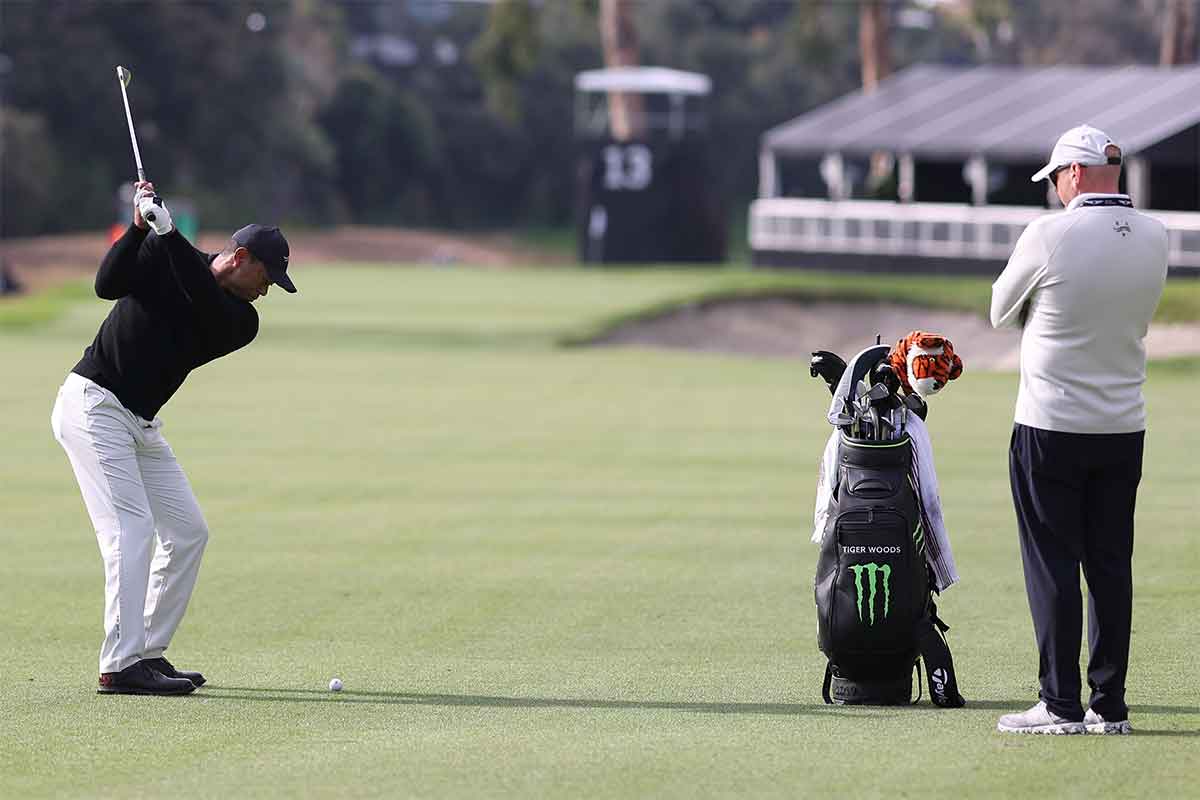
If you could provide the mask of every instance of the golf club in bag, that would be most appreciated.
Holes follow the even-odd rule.
[[[920,662],[924,660],[932,702],[943,707],[961,707],[965,702],[958,691],[951,654],[942,633],[949,628],[938,618],[933,600],[934,582],[926,558],[926,522],[914,482],[912,441],[904,429],[909,413],[925,418],[924,402],[898,398],[899,380],[886,361],[889,347],[877,344],[862,351],[847,363],[828,350],[813,353],[809,374],[824,379],[834,397],[827,418],[838,430],[838,453],[833,504],[821,546],[814,583],[819,645],[828,660],[821,693],[827,703],[883,705],[911,704],[913,669],[917,669],[920,692]]]

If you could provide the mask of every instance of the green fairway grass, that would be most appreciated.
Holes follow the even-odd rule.
[[[0,329],[0,537],[0,797],[730,797],[1191,796],[1200,759],[1200,625],[1198,364],[1195,360],[1152,366],[1146,390],[1150,422],[1138,515],[1130,696],[1134,737],[1025,737],[995,733],[996,717],[1036,701],[1037,665],[1008,488],[1006,454],[1018,377],[970,371],[933,401],[930,422],[945,509],[963,582],[940,599],[967,709],[824,707],[811,582],[817,550],[809,543],[817,462],[827,433],[828,391],[797,361],[630,349],[560,347],[615,318],[759,278],[702,271],[325,267],[296,270],[297,296],[274,292],[258,304],[262,331],[251,347],[198,370],[163,411],[164,429],[205,510],[212,534],[192,606],[168,655],[180,668],[204,670],[211,683],[187,698],[99,697],[94,693],[104,584],[97,545],[67,461],[48,426],[55,393],[111,304],[94,299],[64,301],[59,314]],[[811,294],[844,292],[840,282],[811,275],[792,279]],[[976,282],[962,291],[976,304],[987,295]],[[340,695],[325,690],[333,675],[346,682]]]

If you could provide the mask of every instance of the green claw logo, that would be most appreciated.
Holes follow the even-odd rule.
[[[875,622],[875,600],[877,593],[877,575],[882,574],[883,595],[884,599],[883,618],[887,618],[890,608],[890,580],[891,566],[887,564],[866,563],[847,567],[855,573],[855,585],[857,597],[857,609],[859,621],[863,622],[863,602],[864,596],[863,573],[866,572],[868,589],[867,603],[869,614],[869,625],[873,626]]]

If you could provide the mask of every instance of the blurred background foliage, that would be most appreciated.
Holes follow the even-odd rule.
[[[603,66],[598,0],[391,0],[290,0],[150,3],[49,1],[0,3],[0,236],[18,236],[105,227],[118,217],[116,188],[134,173],[114,67],[121,63],[134,71],[130,97],[146,170],[164,195],[192,198],[205,226],[232,226],[254,217],[303,225],[354,223],[458,227],[563,226],[572,220],[575,146],[571,122],[574,73]],[[641,63],[704,72],[713,78],[710,131],[715,173],[728,208],[739,214],[756,189],[758,140],[764,130],[862,85],[859,26],[864,0],[647,0],[631,3]],[[891,69],[917,62],[1044,64],[1156,63],[1161,56],[1165,0],[876,0],[886,18]]]

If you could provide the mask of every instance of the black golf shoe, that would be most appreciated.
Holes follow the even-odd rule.
[[[198,688],[206,683],[206,680],[202,674],[198,672],[177,670],[168,660],[163,657],[147,659],[142,662],[146,664],[154,670],[169,678],[181,678],[190,681],[194,686]]]
[[[146,661],[140,661],[118,672],[112,673],[102,673],[99,677],[98,694],[169,695],[184,695],[193,692],[196,687],[190,680],[165,676],[148,665]]]

